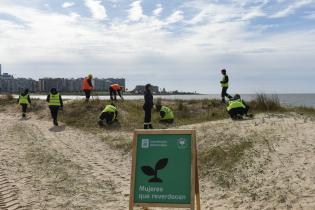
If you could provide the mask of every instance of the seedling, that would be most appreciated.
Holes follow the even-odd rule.
[[[165,159],[160,159],[156,164],[154,170],[152,167],[148,166],[142,166],[141,168],[144,174],[146,174],[148,176],[155,176],[148,181],[154,183],[159,183],[163,182],[162,179],[158,178],[158,171],[164,168],[165,168],[168,163],[168,158],[163,158]]]

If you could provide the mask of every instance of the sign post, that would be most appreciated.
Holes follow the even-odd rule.
[[[134,133],[132,159],[131,183],[130,188],[130,195],[129,210],[133,210],[134,207],[160,207],[183,208],[187,208],[200,210],[200,202],[199,183],[197,161],[196,134],[196,130],[136,130]]]

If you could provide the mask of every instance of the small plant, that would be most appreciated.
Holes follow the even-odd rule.
[[[157,177],[158,173],[158,171],[164,168],[165,168],[168,163],[168,158],[163,158],[165,159],[160,159],[156,164],[154,170],[152,167],[148,166],[142,166],[141,168],[144,174],[146,174],[148,176],[155,176],[148,181],[151,182],[157,183],[162,182],[162,179],[161,179]]]

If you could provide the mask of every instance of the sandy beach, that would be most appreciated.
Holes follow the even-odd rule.
[[[93,134],[63,125],[58,128],[52,127],[51,123],[44,118],[33,115],[27,120],[21,120],[19,114],[10,114],[0,113],[0,120],[0,146],[0,209],[106,209],[110,210],[127,209],[129,196],[130,168],[130,154],[114,149],[107,144],[104,138],[120,139],[122,135],[132,137],[132,132],[124,132],[116,133],[109,131],[99,134]],[[197,129],[197,139],[199,151],[203,152],[207,148],[237,144],[242,141],[251,141],[253,146],[247,150],[231,174],[227,177],[228,187],[219,182],[213,176],[219,177],[224,175],[205,169],[205,166],[199,165],[204,170],[200,181],[201,189],[202,209],[208,210],[215,209],[315,209],[315,119],[293,113],[284,115],[278,114],[270,114],[258,115],[252,120],[237,121],[223,120],[180,127]]]

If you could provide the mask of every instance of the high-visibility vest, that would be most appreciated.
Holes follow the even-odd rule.
[[[241,99],[236,99],[238,100],[233,100],[229,101],[227,109],[227,111],[229,111],[236,108],[246,108],[246,107],[242,101]]]
[[[50,97],[48,105],[51,106],[61,106],[60,97],[60,93],[56,93],[58,94],[50,94]]]
[[[111,120],[114,121],[115,120],[117,116],[116,115],[117,108],[115,106],[111,105],[107,105],[102,112],[103,113],[108,112],[109,113],[113,113],[114,115],[113,119]]]
[[[24,104],[28,105],[29,103],[28,99],[29,95],[28,94],[24,96],[20,95],[19,98],[19,104],[22,105],[23,104],[24,106]]]
[[[221,83],[222,88],[223,87],[227,87],[228,88],[229,87],[229,83],[227,82],[225,83]],[[227,76],[228,75],[224,75],[222,81],[221,82],[225,81],[225,80]]]
[[[114,91],[117,91],[122,89],[122,87],[118,84],[112,84],[111,87]]]
[[[162,106],[160,111],[165,113],[164,118],[163,116],[162,120],[170,120],[174,119],[174,115],[173,111],[169,108],[165,106]]]
[[[93,89],[92,85],[91,87],[88,81],[90,79],[86,78],[83,80],[82,89],[85,90],[91,90]]]

